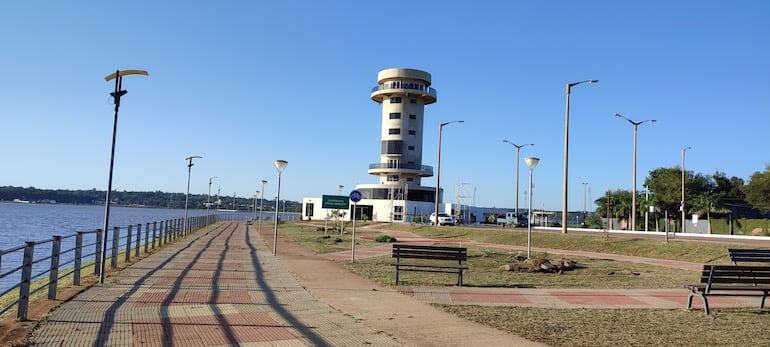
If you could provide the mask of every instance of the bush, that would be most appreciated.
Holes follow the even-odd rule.
[[[389,235],[383,234],[382,235],[378,235],[375,239],[376,242],[387,242],[389,243],[396,242],[396,238]]]

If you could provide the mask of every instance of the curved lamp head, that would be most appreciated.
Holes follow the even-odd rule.
[[[268,181],[263,179],[263,180],[260,181],[261,185],[263,186],[268,183]]]
[[[274,160],[274,162],[273,162],[279,174],[280,173],[284,170],[284,168],[287,166],[288,162],[284,160]]]
[[[116,72],[105,76],[105,81],[109,81],[118,77],[121,77],[127,75],[141,75],[148,76],[148,72],[143,70],[124,70],[120,71],[120,70]]]
[[[536,167],[539,162],[540,159],[535,157],[528,157],[524,159],[526,163],[530,170],[532,170]]]
[[[340,184],[340,185],[337,186],[338,190],[341,191],[344,187],[344,186]]]

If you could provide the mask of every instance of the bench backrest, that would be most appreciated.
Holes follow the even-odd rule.
[[[770,249],[728,249],[728,254],[732,262],[770,262]]]
[[[467,248],[457,247],[434,246],[422,245],[400,244],[397,243],[392,245],[392,258],[399,258],[425,259],[436,260],[442,260],[467,261]]]
[[[770,267],[766,266],[748,266],[726,265],[704,265],[702,276],[700,281],[704,284],[712,284],[725,285],[729,284],[738,285],[766,285],[770,284]]]

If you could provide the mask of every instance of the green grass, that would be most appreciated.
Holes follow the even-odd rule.
[[[462,318],[553,346],[751,346],[770,345],[770,310],[755,308],[719,308],[706,316],[701,309],[556,309],[525,307],[458,305],[435,305],[439,308]],[[469,249],[468,271],[463,282],[467,286],[562,288],[678,288],[698,281],[699,272],[652,265],[569,256],[565,257],[577,262],[580,268],[563,274],[510,272],[497,270],[498,265],[513,262],[509,251],[472,245]],[[597,235],[587,235],[533,232],[532,246],[542,248],[586,251],[705,263],[729,264],[726,248],[747,246],[714,242],[685,242],[673,239],[668,243],[658,240]],[[481,229],[454,227],[429,227],[418,225],[384,225],[376,227],[382,230],[401,230],[413,232],[421,236],[440,238],[456,238],[509,245],[526,246],[526,232],[522,229]],[[338,263],[353,272],[386,285],[394,284],[394,272],[389,255]],[[400,278],[404,285],[444,286],[453,284],[457,275],[414,272],[404,272]],[[555,250],[550,254],[535,254],[551,259],[560,257]],[[367,234],[377,235],[376,229],[368,229]],[[302,228],[293,227],[284,229],[290,231]],[[345,249],[349,249],[349,237]],[[374,244],[362,242],[362,246]],[[322,247],[329,251],[334,248]]]

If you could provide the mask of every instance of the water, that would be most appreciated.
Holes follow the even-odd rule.
[[[91,231],[104,228],[104,206],[87,205],[0,203],[0,250],[5,250],[24,245],[26,241],[42,241],[52,239],[55,235],[66,236],[75,234],[79,231]],[[109,229],[116,227],[123,229],[128,226],[184,218],[184,210],[175,209],[135,208],[112,206],[110,210],[110,218]],[[0,274],[21,264],[22,252],[15,252],[3,257]],[[218,212],[212,209],[209,213],[215,213],[228,220],[243,220],[252,219],[252,212]],[[19,281],[19,277],[15,274],[9,277],[0,278],[0,294]],[[50,242],[35,248],[36,254],[45,255],[50,247]],[[188,217],[207,215],[207,210],[188,210]],[[297,213],[287,213],[281,217],[284,221],[299,218]],[[75,239],[69,238],[63,242],[62,249],[71,248]],[[272,220],[274,212],[265,212],[262,217]],[[48,268],[45,263],[36,264],[36,269]],[[67,257],[72,258],[71,253]]]

